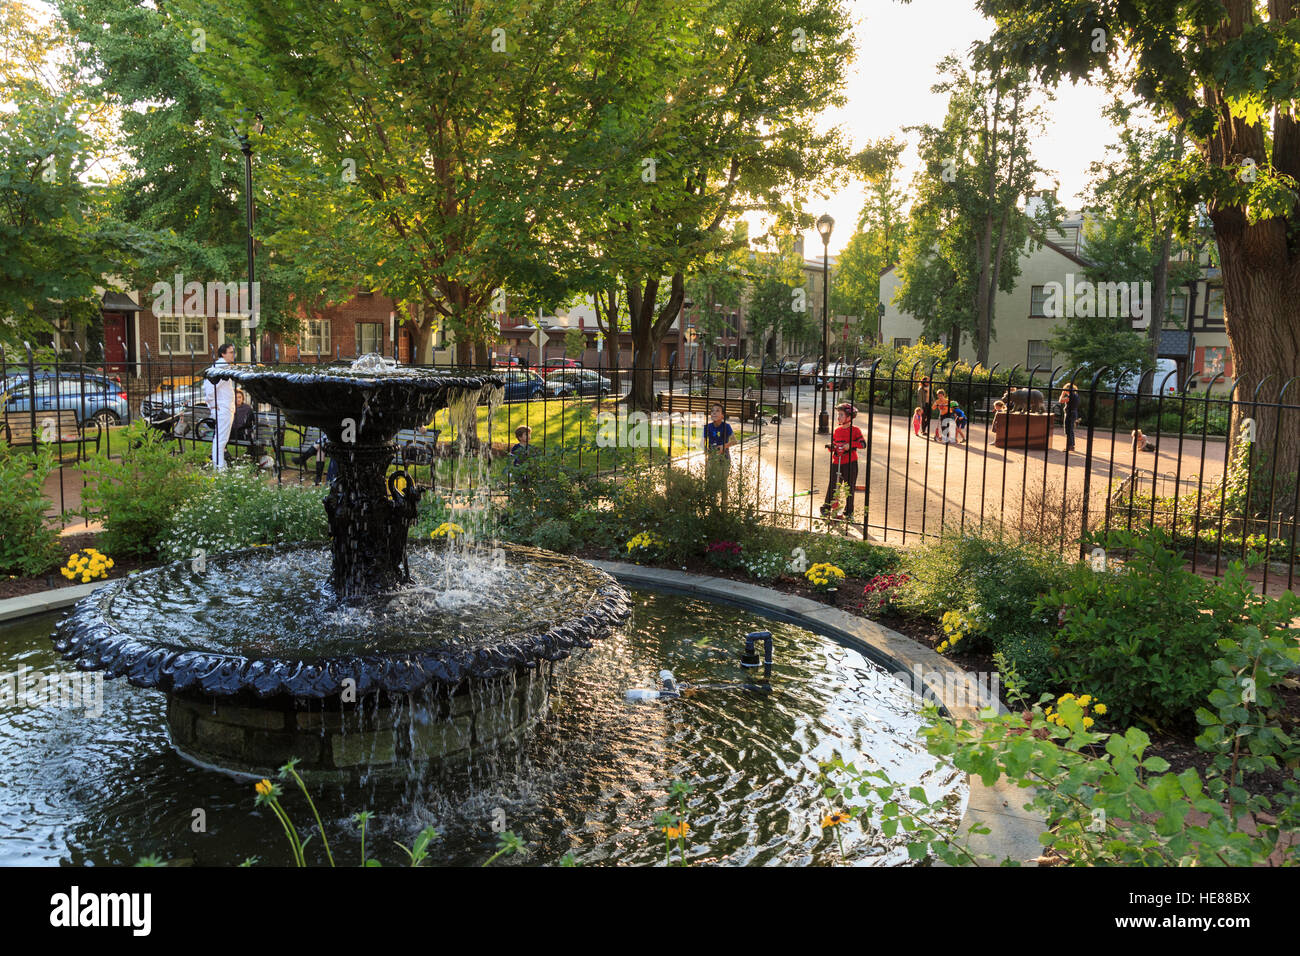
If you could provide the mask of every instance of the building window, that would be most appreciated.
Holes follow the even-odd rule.
[[[1222,326],[1224,322],[1224,313],[1223,292],[1222,288],[1209,288],[1207,294],[1205,321],[1205,326]]]
[[[1185,324],[1187,316],[1188,302],[1188,297],[1184,294],[1171,295],[1167,318],[1181,327],[1186,328]]]
[[[381,353],[383,349],[383,323],[360,322],[356,324],[357,348],[361,354],[374,353]]]
[[[206,352],[206,321],[204,316],[192,316],[172,315],[174,316],[159,316],[160,350],[163,353],[173,352],[178,354],[192,352],[199,354]]]
[[[1226,347],[1205,347],[1204,352],[1204,374],[1211,377],[1225,372],[1227,353]]]
[[[895,349],[900,349],[910,347],[912,343],[911,338],[895,337],[892,341],[892,347]]]
[[[1030,317],[1046,317],[1045,310],[1045,302],[1047,297],[1046,290],[1046,286],[1042,285],[1031,286]]]
[[[1038,340],[1028,340],[1027,370],[1031,371],[1035,369],[1048,370],[1053,369],[1053,354],[1052,350],[1046,341]]]
[[[301,340],[301,353],[306,354],[316,354],[325,355],[330,353],[332,349],[330,334],[330,320],[305,320]]]

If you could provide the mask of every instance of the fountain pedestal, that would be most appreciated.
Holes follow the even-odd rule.
[[[332,554],[332,580],[336,594],[348,601],[391,590],[411,580],[405,558],[410,525],[416,520],[418,503],[424,492],[404,470],[387,474],[397,450],[392,441],[368,444],[348,443],[327,436],[324,450],[336,464],[338,475],[324,501],[329,526]]]
[[[55,647],[84,670],[96,670],[168,693],[168,721],[177,750],[205,765],[266,776],[294,756],[309,773],[340,774],[366,767],[409,766],[493,746],[530,725],[544,711],[554,666],[630,615],[630,600],[613,579],[575,560],[515,547],[520,561],[492,564],[492,580],[478,579],[473,596],[510,594],[501,577],[527,587],[514,595],[505,620],[485,620],[491,609],[470,615],[454,596],[445,612],[438,600],[459,591],[447,574],[449,555],[422,550],[413,587],[407,536],[423,492],[404,470],[391,473],[397,432],[428,423],[439,409],[455,407],[463,436],[477,429],[477,400],[487,388],[489,412],[499,402],[504,384],[500,378],[456,376],[397,368],[374,355],[342,368],[214,368],[205,373],[209,380],[233,379],[254,398],[281,408],[291,423],[320,429],[338,472],[324,501],[330,532],[330,571],[304,576],[302,564],[283,565],[278,554],[241,552],[212,557],[203,576],[181,561],[113,583],[80,604],[55,635]],[[359,619],[366,623],[340,641],[329,623]],[[172,619],[176,594],[191,598],[187,624]],[[240,600],[242,578],[263,601]],[[566,576],[564,581],[536,573],[544,566]],[[432,577],[429,562],[439,562],[444,574]]]

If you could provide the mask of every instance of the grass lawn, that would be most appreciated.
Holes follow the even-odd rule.
[[[622,423],[627,414],[625,407],[608,400],[599,403],[594,399],[540,399],[532,401],[502,404],[492,419],[490,436],[488,431],[486,406],[478,408],[478,438],[510,446],[515,443],[515,428],[526,425],[532,429],[532,444],[541,448],[570,447],[577,444],[582,437],[584,418],[587,423],[587,437],[595,439],[599,424],[596,416],[606,413],[617,416],[617,422]],[[697,446],[689,443],[681,427],[675,427],[672,437],[671,454],[678,455],[695,450]],[[648,436],[652,447],[661,451],[668,450],[667,425],[662,429],[651,430]],[[448,413],[444,409],[435,416],[434,425],[443,431],[439,438],[444,441],[454,437],[454,432],[448,424]]]

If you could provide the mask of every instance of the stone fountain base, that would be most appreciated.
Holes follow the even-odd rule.
[[[363,771],[402,774],[462,761],[516,741],[546,714],[554,687],[567,671],[570,661],[545,662],[501,680],[464,682],[455,694],[371,695],[352,705],[289,697],[267,699],[217,698],[181,693],[168,693],[167,721],[174,747],[182,756],[202,766],[250,778],[276,778],[280,767],[295,757],[300,775],[317,780],[345,780]]]

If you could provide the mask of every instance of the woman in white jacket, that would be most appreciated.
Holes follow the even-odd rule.
[[[228,379],[214,383],[205,378],[203,386],[203,397],[215,424],[212,441],[212,459],[214,467],[218,470],[223,470],[225,466],[225,447],[230,437],[235,408],[234,383]],[[224,342],[219,348],[213,369],[233,364],[234,344]]]

